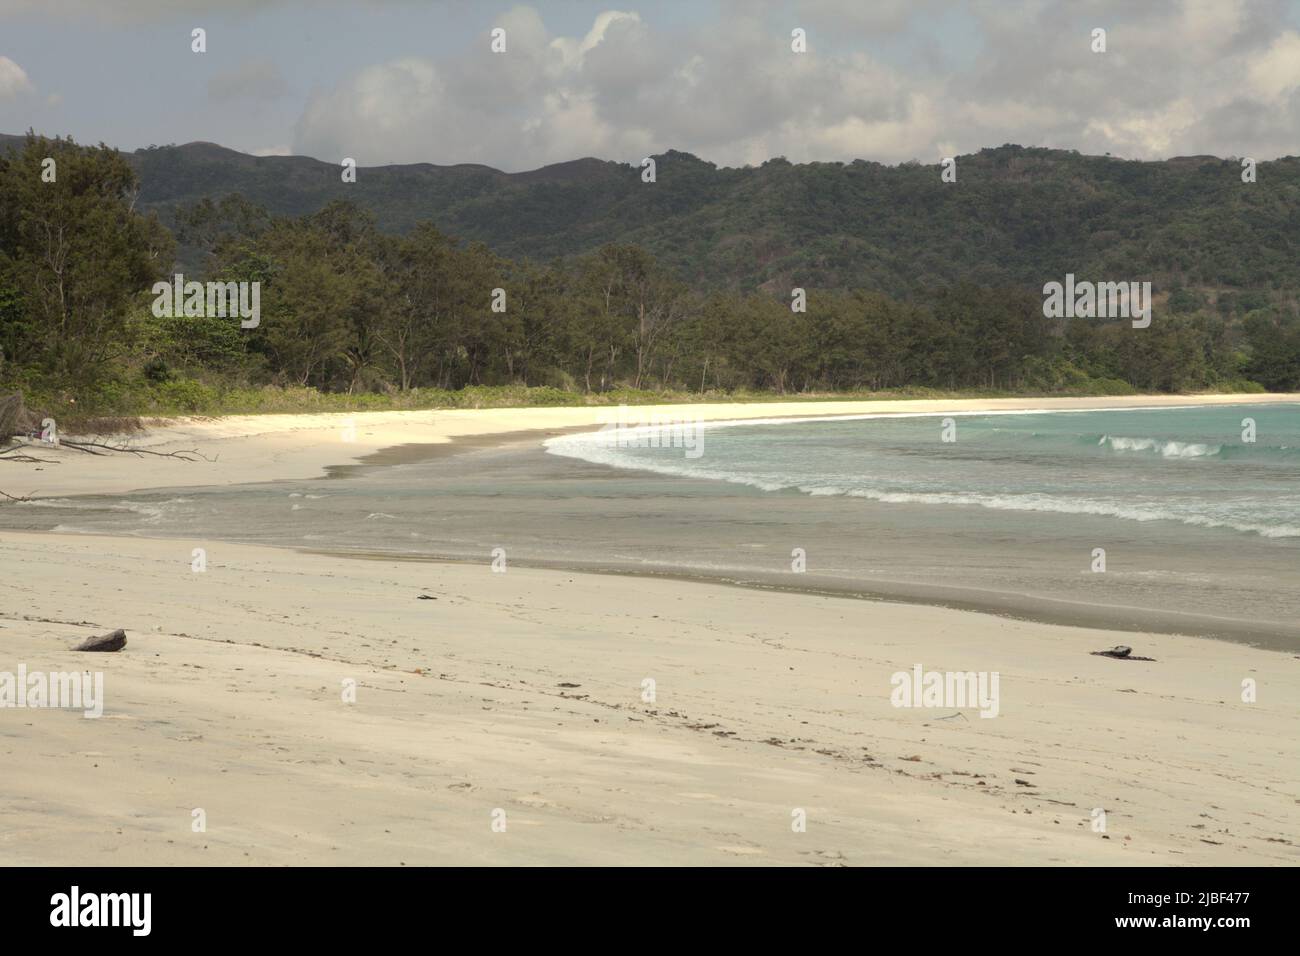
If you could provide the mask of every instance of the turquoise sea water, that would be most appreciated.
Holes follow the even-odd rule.
[[[684,447],[664,430],[616,435],[612,431],[564,436],[546,442],[551,453],[615,467],[741,483],[767,491],[794,489],[809,495],[868,499],[888,504],[954,505],[1002,511],[1105,516],[1124,522],[1173,522],[1272,538],[1300,538],[1300,406],[1266,405],[932,416],[885,416],[702,426],[698,447]]]
[[[487,566],[499,547],[517,565],[660,574],[945,604],[1093,626],[1201,634],[1300,648],[1300,405],[1249,406],[951,415],[952,441],[944,442],[944,416],[895,416],[709,425],[653,447],[618,447],[607,432],[555,436],[544,450],[529,439],[429,456],[410,448],[404,463],[347,470],[338,476],[234,486],[180,488],[0,504],[0,528],[173,537],[178,573],[188,577],[192,547],[208,547],[211,569],[220,570],[223,540],[381,557],[464,561]],[[1255,422],[1255,442],[1243,440],[1244,418]],[[1104,573],[1093,563],[1099,548],[1105,555]]]

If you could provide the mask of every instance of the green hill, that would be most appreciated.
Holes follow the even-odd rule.
[[[589,158],[512,174],[477,165],[438,166],[423,164],[360,168],[356,184],[343,184],[338,165],[304,157],[254,157],[205,142],[143,149],[126,156],[141,178],[140,208],[157,210],[167,224],[176,206],[238,192],[278,215],[299,216],[317,211],[334,199],[350,198],[375,214],[381,230],[403,234],[425,220],[460,238],[481,241],[503,256],[544,261],[581,254],[615,241],[642,245],[680,277],[707,289],[787,289],[793,286],[864,289],[902,297],[956,281],[1035,287],[1071,271],[1082,278],[1151,279],[1158,290],[1179,287],[1291,295],[1300,288],[1300,156],[1258,164],[1257,183],[1244,184],[1239,161],[1203,156],[1143,162],[1008,145],[957,158],[957,183],[941,183],[939,165],[886,166],[869,162],[792,164],[776,158],[756,168],[720,168],[674,150],[657,157],[657,182],[642,183],[639,167]]]

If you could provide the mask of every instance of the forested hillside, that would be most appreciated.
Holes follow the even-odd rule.
[[[124,153],[31,135],[16,149],[0,151],[0,383],[49,403],[119,412],[215,410],[262,405],[248,394],[269,388],[403,404],[455,401],[462,389],[540,388],[529,401],[616,400],[621,395],[799,393],[926,389],[1073,393],[1300,388],[1298,160],[1259,165],[1257,184],[1242,183],[1237,163],[1209,159],[1143,164],[1008,147],[958,159],[958,182],[941,183],[937,167],[768,163],[759,169],[718,170],[682,153],[661,156],[654,184],[630,167],[587,160],[513,177],[478,167],[361,169],[356,185],[339,182],[338,168],[302,159],[257,159],[202,145]],[[1153,282],[1155,320],[1143,330],[1122,321],[1045,318],[1041,286],[1068,273],[1096,280]],[[209,311],[158,315],[153,286],[179,270],[189,278],[258,285],[261,312],[253,328]],[[791,309],[794,287],[804,289],[806,310]],[[53,158],[58,178],[43,175]]]
[[[342,198],[370,212],[380,232],[405,234],[426,221],[461,239],[482,242],[501,257],[547,262],[617,242],[641,246],[678,278],[708,290],[786,289],[798,285],[873,291],[904,297],[957,281],[1035,287],[1066,274],[1152,280],[1159,288],[1188,287],[1232,293],[1300,290],[1300,157],[1258,164],[1256,182],[1243,184],[1238,160],[1203,157],[1141,162],[1008,145],[957,158],[957,182],[942,184],[938,164],[889,166],[869,162],[794,164],[776,158],[756,168],[723,168],[672,150],[657,158],[656,182],[644,183],[640,168],[588,158],[512,175],[481,166],[408,165],[367,168],[362,154],[356,183],[343,183],[339,165],[302,157],[253,157],[204,142],[124,153],[140,180],[139,207],[171,225],[176,208],[237,193],[275,215],[296,217],[313,213]],[[200,262],[183,246],[182,262]]]

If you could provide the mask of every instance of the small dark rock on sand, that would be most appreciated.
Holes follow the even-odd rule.
[[[114,652],[122,650],[126,644],[126,637],[124,629],[118,629],[107,634],[89,637],[72,649],[75,651],[96,652]]]

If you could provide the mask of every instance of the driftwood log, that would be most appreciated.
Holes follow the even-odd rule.
[[[1154,661],[1154,658],[1132,655],[1132,648],[1124,645],[1120,645],[1107,650],[1090,652],[1095,656],[1103,656],[1117,659],[1133,661]]]

